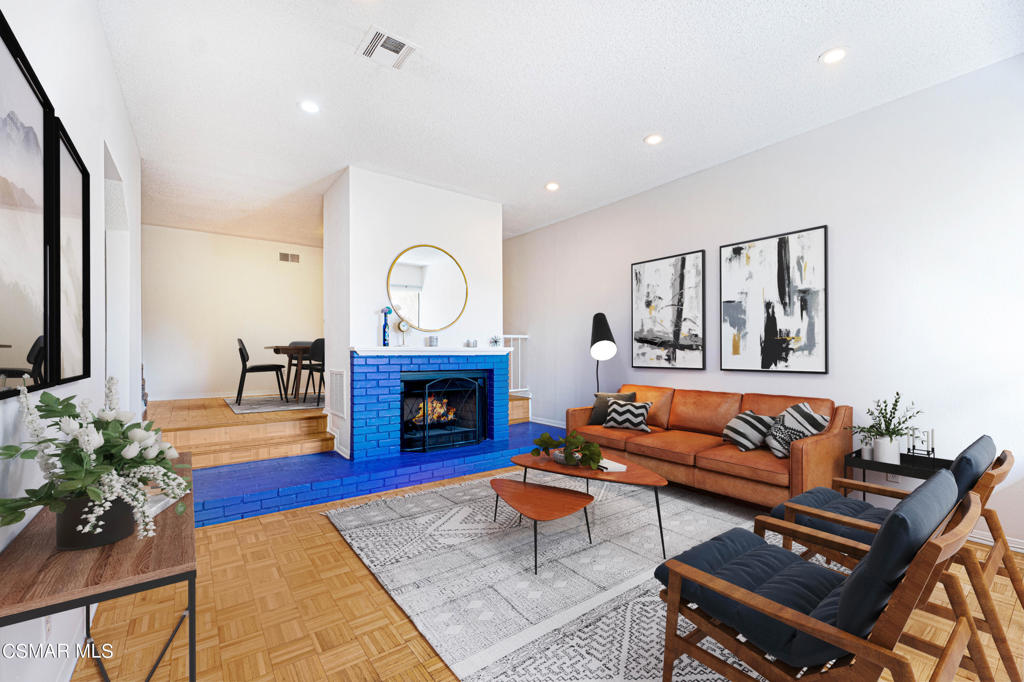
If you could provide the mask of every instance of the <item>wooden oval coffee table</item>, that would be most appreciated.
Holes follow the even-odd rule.
[[[588,541],[592,542],[586,506],[594,500],[593,496],[582,492],[551,486],[498,478],[490,481],[491,487],[496,491],[495,510],[495,519],[497,511],[497,498],[501,498],[511,507],[525,517],[533,520],[534,548],[534,571],[537,575],[538,562],[537,553],[537,521],[548,521],[560,519],[577,512],[583,509],[588,535]]]
[[[668,482],[665,478],[653,471],[632,461],[625,462],[626,470],[619,472],[595,470],[588,467],[560,464],[547,455],[536,456],[528,453],[511,457],[512,463],[524,468],[523,481],[526,481],[527,470],[532,469],[574,477],[586,479],[589,491],[589,480],[598,480],[608,482],[649,487],[654,491],[663,558],[667,558],[664,540],[662,520],[660,510],[659,488],[667,486]]]

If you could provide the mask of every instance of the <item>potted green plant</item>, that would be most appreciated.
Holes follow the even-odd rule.
[[[24,386],[20,390],[23,424],[30,438],[25,444],[0,446],[0,459],[35,459],[46,480],[40,487],[26,490],[24,497],[0,499],[0,526],[13,524],[23,520],[27,509],[43,505],[57,514],[57,549],[84,549],[118,541],[128,536],[137,528],[139,537],[155,535],[155,523],[147,507],[150,487],[157,487],[170,499],[179,499],[191,489],[191,483],[173,471],[186,465],[173,463],[179,456],[174,447],[161,439],[161,432],[150,422],[138,420],[132,412],[119,410],[115,378],[107,381],[104,409],[93,412],[86,399],[75,404],[75,397],[59,398],[47,392],[41,393],[38,405],[33,405]],[[179,501],[177,511],[182,514],[185,506]]]
[[[538,446],[531,451],[531,455],[538,456],[543,454],[551,457],[554,461],[571,466],[588,466],[592,469],[598,469],[602,459],[600,447],[597,443],[588,441],[574,429],[565,439],[556,439],[547,432],[542,433],[540,437],[534,440],[534,444]]]
[[[915,408],[912,402],[909,407],[900,408],[902,397],[898,391],[891,402],[887,399],[875,400],[873,409],[869,407],[866,411],[872,422],[866,426],[850,426],[851,431],[859,437],[863,448],[870,449],[874,460],[898,465],[900,458],[900,447],[897,439],[909,435],[911,422],[923,412]]]

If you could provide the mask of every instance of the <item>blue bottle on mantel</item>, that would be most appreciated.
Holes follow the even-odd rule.
[[[384,315],[383,331],[382,336],[382,344],[385,348],[389,346],[389,327],[388,316],[392,313],[392,309],[390,307],[386,307],[381,310]]]

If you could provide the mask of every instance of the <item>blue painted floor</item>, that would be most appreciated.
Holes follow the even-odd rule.
[[[509,466],[509,457],[533,449],[533,440],[545,431],[562,438],[565,429],[529,422],[511,425],[509,440],[487,441],[476,445],[424,453],[404,453],[395,457],[352,461],[330,452],[197,469],[193,471],[196,525],[201,526],[419,484]]]

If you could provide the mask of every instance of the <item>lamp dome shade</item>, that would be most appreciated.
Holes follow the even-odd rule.
[[[608,321],[604,313],[597,313],[593,316],[591,340],[591,348],[590,352],[593,359],[600,361],[607,360],[615,356],[617,349]]]

